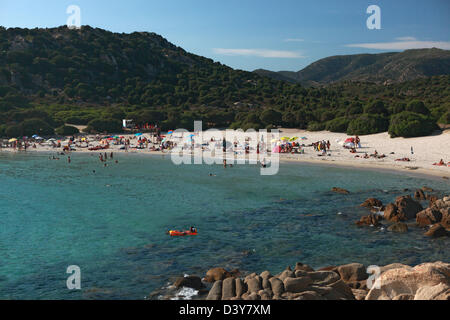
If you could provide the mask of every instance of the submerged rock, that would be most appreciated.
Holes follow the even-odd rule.
[[[387,230],[392,232],[405,233],[408,231],[408,227],[405,223],[399,222],[388,227]]]
[[[334,192],[342,194],[349,194],[351,193],[347,190],[342,188],[334,187],[332,189],[333,193]]]

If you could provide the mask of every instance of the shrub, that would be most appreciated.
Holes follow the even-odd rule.
[[[448,111],[445,113],[439,118],[438,123],[443,124],[450,124],[450,111]]]
[[[22,126],[18,125],[10,125],[12,126],[8,126],[5,130],[5,135],[10,138],[22,136],[23,135]]]
[[[387,118],[381,115],[377,115],[363,114],[358,117],[358,118],[351,120],[348,126],[347,130],[347,134],[352,135],[364,135],[378,133],[387,131],[389,126],[389,122]]]
[[[333,132],[346,132],[349,124],[349,120],[347,118],[343,117],[339,117],[329,121],[326,124],[326,130]]]
[[[390,123],[388,131],[391,137],[415,137],[428,135],[432,133],[436,128],[436,124],[428,117],[424,115],[407,111],[405,111],[391,117]]]
[[[307,127],[307,130],[310,131],[320,131],[325,130],[325,123],[314,122],[310,122]]]
[[[413,100],[406,106],[405,111],[408,111],[421,114],[428,115],[430,114],[430,111],[425,105],[422,101],[418,100]]]
[[[63,125],[63,126],[56,128],[55,131],[58,135],[69,135],[78,134],[79,132],[78,128],[71,126]]]
[[[122,125],[120,120],[114,119],[98,119],[90,120],[86,129],[87,132],[102,132],[115,133],[122,132]]]
[[[282,114],[272,109],[266,109],[261,113],[260,118],[261,122],[267,125],[273,124],[274,125],[278,125],[282,123]]]
[[[388,114],[388,111],[385,106],[383,102],[384,101],[378,100],[368,105],[364,108],[364,113],[371,114],[379,114],[384,115]]]
[[[21,124],[22,130],[22,134],[26,136],[31,136],[35,134],[42,136],[49,135],[53,135],[54,133],[54,129],[46,122],[44,120],[35,118],[36,119],[32,119],[24,120]]]

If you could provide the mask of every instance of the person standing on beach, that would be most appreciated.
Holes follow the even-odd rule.
[[[68,158],[68,163],[71,163],[71,159],[69,155]]]
[[[413,156],[414,153],[412,145],[411,148],[411,153]]]

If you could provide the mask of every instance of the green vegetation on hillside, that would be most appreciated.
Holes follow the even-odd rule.
[[[203,120],[203,128],[270,128],[278,126],[316,130],[325,129],[352,134],[366,134],[386,131],[391,125],[393,135],[428,134],[430,130],[416,130],[416,122],[424,121],[426,128],[434,128],[437,121],[448,123],[450,107],[450,76],[437,76],[389,85],[359,82],[339,82],[324,88],[305,88],[298,84],[275,80],[252,73],[233,69],[211,60],[191,54],[152,33],[119,34],[88,27],[76,31],[61,27],[50,29],[38,29],[0,28],[0,136],[14,137],[33,134],[48,135],[56,131],[59,135],[76,131],[64,124],[87,125],[90,132],[117,132],[121,130],[121,120],[127,118],[141,124],[156,123],[165,130],[179,128],[192,129],[194,120]]]

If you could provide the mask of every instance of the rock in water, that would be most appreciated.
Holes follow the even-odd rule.
[[[312,284],[312,279],[308,277],[294,278],[288,277],[283,281],[284,283],[284,287],[287,292],[298,293],[305,291],[306,288],[311,284]]]
[[[449,236],[449,232],[440,224],[434,224],[425,234],[425,235],[431,237],[436,238],[440,237]]]
[[[348,194],[351,193],[347,190],[342,188],[334,187],[332,189],[333,193],[334,192],[342,194]]]
[[[360,206],[363,207],[371,208],[376,207],[382,207],[383,205],[381,201],[375,198],[369,198],[363,202]]]
[[[220,280],[224,280],[224,279],[232,276],[232,274],[223,268],[219,267],[217,268],[213,268],[207,271],[205,278],[205,281],[210,282],[212,282]]]
[[[408,230],[408,228],[406,224],[401,222],[398,222],[388,227],[388,231],[396,232],[401,233],[406,233]]]
[[[442,218],[442,214],[439,210],[432,208],[428,208],[426,209],[421,211],[417,214],[416,218],[416,222],[420,227],[424,227],[430,225],[440,222]]]
[[[185,277],[180,277],[175,281],[174,286],[177,288],[185,287],[192,288],[196,290],[199,290],[204,287],[204,286],[201,281],[201,278],[196,276],[189,276]]]

